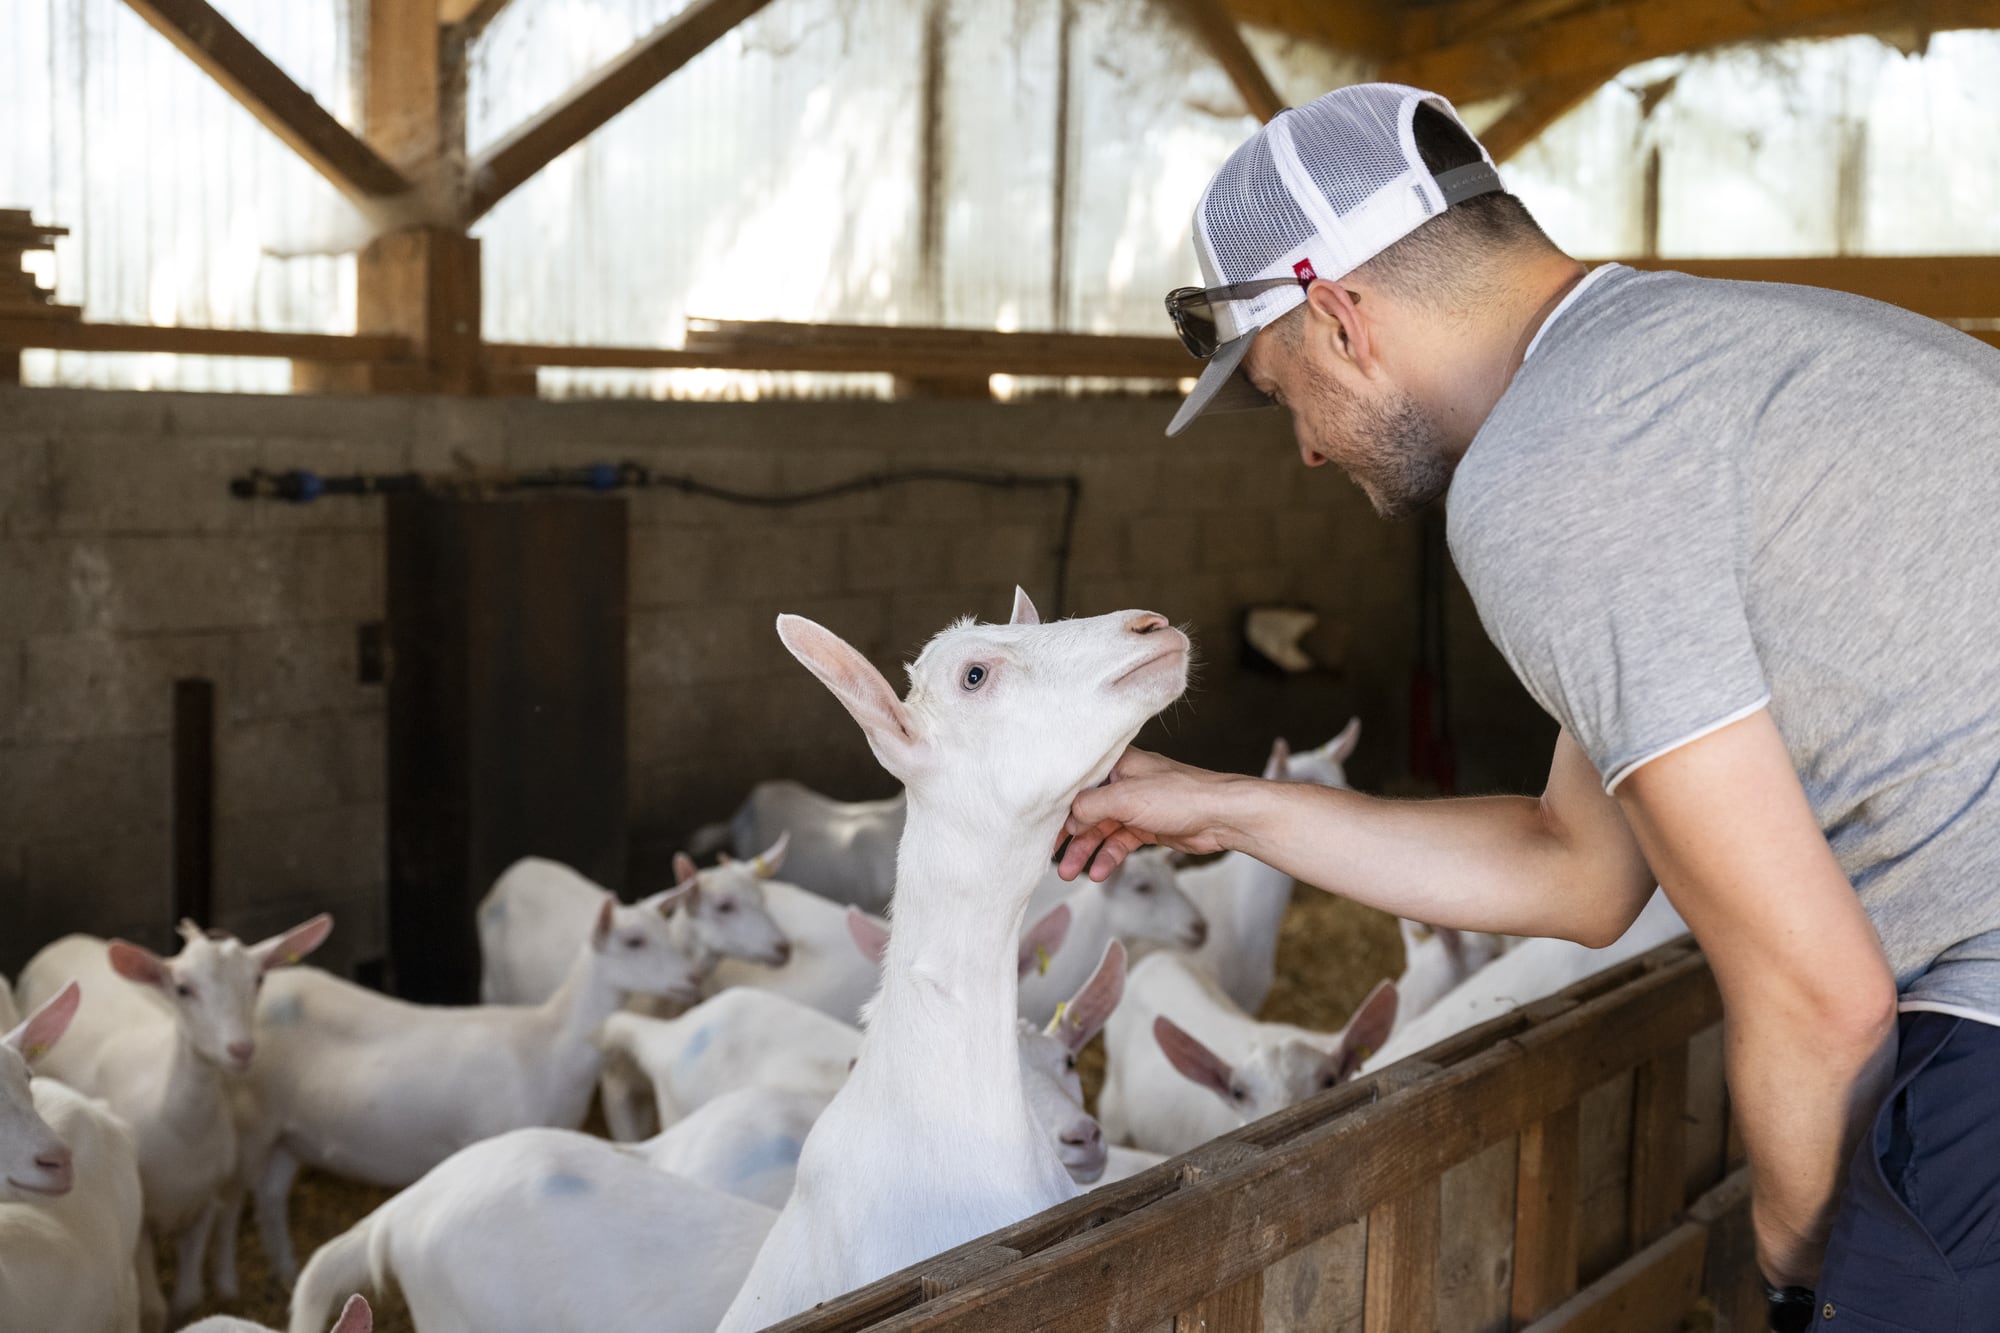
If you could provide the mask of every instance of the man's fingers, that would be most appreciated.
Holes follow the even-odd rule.
[[[1148,839],[1137,831],[1122,825],[1102,842],[1090,862],[1090,875],[1093,881],[1102,882],[1111,875],[1127,856],[1148,843]]]

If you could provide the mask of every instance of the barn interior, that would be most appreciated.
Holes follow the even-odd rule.
[[[338,921],[316,964],[412,1000],[470,1004],[480,994],[476,904],[519,857],[558,858],[629,900],[672,885],[674,858],[769,778],[857,801],[897,791],[833,698],[802,671],[771,630],[779,612],[804,614],[847,637],[893,680],[929,637],[962,615],[1004,621],[1017,584],[1051,617],[1151,607],[1190,630],[1199,680],[1141,743],[1204,767],[1258,773],[1278,738],[1311,748],[1360,719],[1354,786],[1407,796],[1540,790],[1556,727],[1511,676],[1452,567],[1441,511],[1387,524],[1336,470],[1304,471],[1282,411],[1208,417],[1171,440],[1162,431],[1197,369],[1161,317],[1161,294],[1200,279],[1187,238],[1194,198],[1233,147],[1283,109],[1364,78],[1404,82],[1448,96],[1557,244],[1592,261],[1825,286],[1888,300],[2000,344],[2000,3],[1972,0],[500,0],[48,0],[0,13],[0,597],[0,973],[76,930],[170,950],[183,917],[254,941],[324,910]],[[1330,1029],[1404,959],[1394,920],[1300,889],[1266,1016]],[[387,1195],[323,1180],[296,1220],[305,1252]],[[246,1312],[282,1325],[284,1291],[253,1273]],[[1585,1233],[1582,1282],[1625,1256]]]

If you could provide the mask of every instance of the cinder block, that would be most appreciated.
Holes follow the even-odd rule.
[[[338,624],[289,625],[241,631],[231,634],[231,670],[218,704],[221,715],[233,721],[323,711],[362,711],[384,707],[385,688],[358,684],[355,624]]]
[[[25,644],[15,640],[0,640],[0,748],[18,739],[24,694],[25,666]],[[4,831],[0,831],[0,839],[5,837]]]
[[[780,457],[778,487],[786,493],[803,493],[837,485],[886,468],[885,456],[874,451],[840,450],[835,451],[787,452]],[[883,490],[867,489],[835,498],[814,501],[796,511],[822,523],[876,522],[883,519],[886,507]]]
[[[359,533],[304,533],[294,538],[295,563],[285,619],[305,622],[344,621],[353,624],[379,619],[385,614],[385,544],[379,532]]]
[[[955,534],[950,571],[954,586],[1004,585],[1010,587],[1017,583],[1031,587],[1046,579],[1053,566],[1054,533],[1023,524],[998,524]]]
[[[87,434],[59,435],[49,447],[50,488],[57,531],[80,534],[154,534],[219,533],[246,530],[253,526],[255,505],[233,498],[227,490],[230,479],[259,464],[260,450],[256,440],[243,438],[169,438]]]
[[[405,473],[411,469],[409,441],[404,437],[328,439],[289,437],[263,442],[258,451],[255,464],[273,473],[303,468],[324,478]],[[270,500],[253,502],[231,501],[240,508],[252,511],[259,529],[276,533],[360,530],[379,533],[384,523],[384,503],[380,498],[335,495],[302,504]],[[448,464],[437,470],[450,471]]]
[[[1317,569],[1328,567],[1335,558],[1335,515],[1321,507],[1280,511],[1272,516],[1277,559],[1298,568]]]
[[[277,623],[294,618],[294,556],[290,539],[250,535],[220,536],[119,536],[79,539],[70,550],[68,563],[69,625],[76,628],[102,628],[135,633],[185,631]]]
[[[351,978],[356,963],[382,957],[386,949],[384,891],[379,887],[350,889],[344,892],[322,892],[263,904],[219,907],[215,925],[253,943],[275,936],[324,911],[334,916],[334,928],[323,945],[306,960],[308,965]]]
[[[718,528],[699,526],[655,524],[629,527],[629,597],[632,608],[676,606],[702,601],[710,595],[712,570],[716,560]]]
[[[107,392],[83,389],[9,387],[0,387],[0,430],[10,434],[42,434],[75,428],[78,422],[87,422],[92,429],[107,433],[117,432],[155,437],[167,433],[173,401],[186,395],[159,393]]]
[[[50,532],[54,526],[56,505],[50,475],[50,443],[38,436],[17,436],[0,428],[0,535],[9,538]]]
[[[343,716],[324,713],[302,716],[230,723],[221,728],[217,741],[217,813],[223,819],[337,807],[346,803],[343,783],[347,770]]]
[[[775,611],[766,604],[721,604],[694,605],[669,611],[638,612],[632,616],[628,646],[632,656],[628,675],[635,691],[684,684],[774,675],[790,660],[774,632]]]
[[[69,539],[37,536],[10,537],[0,543],[0,622],[7,634],[21,636],[42,633],[59,633],[92,624],[111,624],[108,599],[110,568],[101,551]]]
[[[466,462],[478,467],[497,467],[506,461],[505,416],[519,405],[515,400],[473,399],[438,395],[416,399],[406,466],[423,473],[456,473]]]
[[[196,438],[223,436],[271,438],[298,437],[329,439],[410,439],[421,398],[396,395],[272,395],[187,392],[160,395],[166,413],[157,431],[144,433]],[[94,428],[108,433],[125,429],[101,419],[102,405],[93,401],[87,418]],[[131,395],[99,394],[99,401]]]
[[[962,481],[940,480],[899,483],[888,491],[885,508],[887,520],[898,524],[973,527],[987,523],[991,506],[1009,498],[1005,493],[981,484]],[[904,466],[908,460],[897,459],[892,466]]]
[[[1184,454],[1160,459],[1161,476],[1155,502],[1158,508],[1207,510],[1236,508],[1245,502],[1246,464],[1232,451],[1217,451],[1195,456]]]
[[[22,957],[63,934],[80,931],[103,936],[126,935],[156,943],[172,924],[172,867],[169,824],[162,822],[108,826],[85,819],[63,836],[45,837],[26,844],[19,895],[9,894],[0,905],[0,939],[31,942]]]
[[[386,714],[378,709],[365,712],[340,714],[337,738],[339,773],[339,790],[343,803],[369,804],[386,800]]]
[[[949,528],[887,527],[858,521],[842,531],[843,560],[847,585],[851,591],[902,591],[938,588],[949,580],[955,533]]]
[[[315,903],[339,901],[360,889],[378,888],[386,882],[386,814],[382,805],[370,804],[315,811],[272,813],[221,819],[217,824],[216,899],[220,911],[236,912],[273,903],[299,901]]]
[[[119,637],[104,633],[40,636],[27,640],[21,649],[22,686],[16,718],[22,740],[47,741],[106,735],[163,734],[171,729],[173,681],[193,677],[212,679],[223,688],[231,665],[232,643],[227,633],[207,633]]]
[[[94,737],[64,742],[11,746],[0,750],[0,828],[10,838],[25,841],[74,835],[79,829],[145,825],[168,818],[170,763],[166,737]]]
[[[1100,452],[1084,455],[1058,470],[1075,472],[1081,478],[1084,512],[1114,513],[1142,511],[1157,505],[1163,472],[1160,462],[1133,449],[1118,449],[1107,446]]]
[[[1271,510],[1247,506],[1204,513],[1200,516],[1200,567],[1207,570],[1224,570],[1271,564],[1275,557],[1274,516]]]
[[[711,529],[705,596],[717,600],[741,598],[763,600],[824,596],[837,593],[843,588],[843,529],[834,525],[767,522]]]
[[[1201,517],[1186,510],[1166,510],[1130,515],[1123,520],[1128,558],[1124,572],[1134,577],[1172,577],[1194,572],[1200,566],[1201,552]]]

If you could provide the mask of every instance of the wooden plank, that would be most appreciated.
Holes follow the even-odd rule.
[[[1624,261],[1641,268],[1669,269],[1701,277],[1801,284],[1845,291],[1903,307],[1943,321],[2000,318],[2000,255],[1963,255],[1957,256],[1736,259],[1640,258]]]
[[[1362,1333],[1364,1320],[1363,1293],[1366,1279],[1367,1223],[1359,1222],[1338,1229],[1270,1265],[1262,1274],[1265,1333]]]
[[[1437,1327],[1436,1284],[1440,1243],[1440,1183],[1432,1179],[1400,1197],[1379,1205],[1369,1213],[1364,1329],[1368,1333],[1388,1333]]]
[[[1226,0],[1227,8],[1239,22],[1255,24],[1309,40],[1343,52],[1379,58],[1393,55],[1397,47],[1399,6],[1386,0]]]
[[[1263,1333],[1262,1303],[1263,1279],[1262,1274],[1254,1274],[1218,1291],[1211,1293],[1176,1315],[1172,1327],[1174,1333]]]
[[[1437,1287],[1438,1327],[1458,1333],[1504,1333],[1509,1326],[1518,1148],[1518,1139],[1507,1138],[1447,1171],[1441,1181],[1441,1236]]]
[[[1265,1153],[1241,1168],[1172,1190],[1142,1176],[1036,1215],[977,1242],[1021,1249],[1026,1257],[1001,1274],[918,1306],[914,1272],[892,1275],[778,1327],[796,1333],[868,1326],[864,1320],[880,1320],[882,1333],[943,1329],[964,1333],[1035,1328],[1051,1333],[1101,1333],[1105,1312],[1116,1308],[1129,1327],[1168,1317],[1209,1291],[1228,1285],[1441,1175],[1444,1169],[1568,1105],[1593,1087],[1720,1020],[1720,1001],[1700,954],[1685,940],[1663,946],[1642,961],[1645,969],[1622,988],[1506,1039],[1411,1087],[1325,1120],[1312,1102],[1293,1109],[1301,1119],[1269,1118],[1221,1140],[1269,1145]],[[1376,1090],[1371,1076],[1312,1101],[1349,1106]],[[1286,1138],[1271,1135],[1272,1122],[1306,1125]]]
[[[1629,1070],[1593,1089],[1579,1102],[1579,1164],[1578,1281],[1585,1283],[1595,1280],[1632,1252],[1629,1236],[1629,1189],[1634,1078]]]
[[[214,925],[215,761],[215,684],[206,678],[184,678],[173,681],[172,790],[174,896],[172,920],[191,919],[205,926]]]
[[[395,336],[317,334],[60,321],[0,319],[0,348],[49,348],[58,350],[284,358],[339,362],[394,360],[412,355],[410,340]]]
[[[1382,65],[1376,77],[1430,89],[1462,103],[1525,89],[1582,68],[1623,67],[1656,57],[1702,50],[1738,42],[1798,36],[1843,36],[1906,28],[1913,22],[1910,7],[1898,0],[1684,0],[1667,6],[1648,0],[1625,0],[1585,8],[1518,29],[1494,32],[1403,55]],[[1934,0],[1923,9],[1921,23],[1929,31],[2000,26],[2000,0]]]
[[[163,34],[276,135],[344,193],[359,198],[386,198],[410,190],[411,182],[323,108],[205,0],[126,0],[128,6]]]
[[[508,4],[509,0],[437,0],[437,21],[440,26],[459,28],[462,38],[469,40],[485,28]]]
[[[1496,163],[1507,160],[1571,110],[1580,104],[1619,71],[1617,67],[1596,67],[1587,72],[1570,77],[1549,79],[1523,91],[1514,103],[1477,137]]]
[[[1699,1297],[1708,1230],[1693,1223],[1683,1225],[1638,1252],[1547,1315],[1527,1326],[1523,1333],[1675,1333]]]
[[[921,1279],[922,1297],[928,1299],[963,1285],[968,1281],[984,1276],[1019,1259],[1021,1252],[1002,1246],[988,1246],[967,1252],[957,1252],[935,1264],[926,1267]]]
[[[1685,1112],[1687,1126],[1683,1199],[1691,1201],[1721,1181],[1726,1173],[1726,1091],[1723,1064],[1722,1029],[1720,1024],[1694,1037],[1688,1045],[1688,1082]]]
[[[743,21],[758,13],[769,0],[695,0],[628,51],[591,74],[578,85],[495,143],[473,164],[470,220],[478,218],[533,175],[632,104]]]
[[[1579,1181],[1579,1111],[1572,1103],[1520,1131],[1514,1231],[1514,1258],[1510,1313],[1516,1324],[1531,1320],[1569,1296],[1576,1288],[1580,1204]]]
[[[1285,106],[1253,52],[1248,47],[1236,22],[1220,0],[1173,0],[1173,7],[1200,39],[1211,55],[1222,67],[1241,96],[1249,112],[1262,122],[1271,121]]]
[[[1661,1054],[1638,1067],[1634,1074],[1628,1218],[1631,1247],[1645,1246],[1669,1230],[1685,1203],[1686,1115],[1689,1056],[1686,1047]]]
[[[1766,1313],[1755,1255],[1755,1239],[1751,1216],[1751,1180],[1748,1170],[1741,1168],[1690,1206],[1687,1218],[1708,1228],[1708,1239],[1703,1267],[1702,1294],[1719,1318],[1718,1328],[1749,1330],[1763,1327]]]

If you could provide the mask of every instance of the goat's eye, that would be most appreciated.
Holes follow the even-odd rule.
[[[183,998],[192,998],[195,993],[194,988],[186,983],[176,983],[176,991],[177,995]]]
[[[736,905],[733,901],[725,900],[718,902],[716,910],[720,914],[729,914],[733,913],[737,910]]]
[[[1135,887],[1135,891],[1142,896],[1151,895],[1153,892],[1153,886],[1148,883],[1140,882]]]
[[[1247,1100],[1247,1090],[1239,1086],[1230,1088],[1230,1095],[1233,1101],[1240,1103]]]
[[[966,668],[962,678],[962,685],[965,690],[971,691],[979,689],[988,676],[988,668],[984,665],[975,663]]]
[[[624,945],[629,950],[636,950],[644,948],[646,944],[645,938],[641,936],[633,936],[624,938]]]
[[[1075,1071],[1077,1067],[1077,1061],[1075,1055],[1070,1055],[1065,1057],[1065,1069],[1068,1071]]]
[[[1326,1089],[1330,1089],[1338,1085],[1341,1080],[1337,1074],[1330,1073],[1322,1077],[1321,1086],[1322,1090]]]

